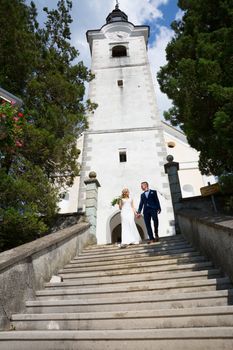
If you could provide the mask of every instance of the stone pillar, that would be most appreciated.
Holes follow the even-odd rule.
[[[179,167],[179,163],[173,161],[174,159],[172,155],[168,155],[166,159],[169,162],[164,165],[165,173],[168,174],[168,178],[170,187],[171,194],[173,207],[174,211],[176,232],[178,233],[180,232],[177,217],[177,212],[182,206],[181,200],[182,198],[181,188],[180,185],[178,173]]]
[[[100,185],[97,179],[96,178],[96,173],[93,171],[89,173],[89,179],[85,180],[84,182],[86,186],[86,198],[85,205],[86,209],[85,210],[86,216],[88,220],[91,225],[90,229],[90,233],[96,236],[96,224],[97,208],[98,200],[97,202],[98,192],[98,187],[100,187]]]

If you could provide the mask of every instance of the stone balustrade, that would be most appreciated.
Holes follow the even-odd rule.
[[[228,275],[233,283],[233,217],[202,212],[199,210],[186,209],[184,208],[177,213],[177,215],[180,229],[182,233],[190,243],[198,249],[202,254],[206,256],[214,262],[216,266],[221,267],[222,271],[228,274]]]
[[[36,290],[43,288],[44,283],[49,281],[52,275],[56,275],[60,269],[64,267],[72,258],[80,253],[84,246],[90,245],[95,241],[95,237],[90,232],[90,224],[86,222],[81,222],[77,224],[31,242],[17,247],[13,249],[4,252],[0,254],[0,330],[9,329],[10,325],[10,318],[13,313],[23,312],[25,301],[34,299]]]

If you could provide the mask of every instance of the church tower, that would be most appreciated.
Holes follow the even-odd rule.
[[[147,181],[151,189],[157,189],[162,211],[159,217],[159,233],[160,237],[174,234],[174,218],[168,181],[167,176],[164,172],[164,164],[166,160],[166,150],[162,125],[159,117],[153,83],[147,53],[147,45],[150,27],[146,26],[137,26],[128,21],[127,15],[120,10],[117,2],[114,10],[107,16],[105,25],[96,30],[88,30],[87,35],[87,40],[89,44],[92,58],[92,64],[91,69],[95,76],[89,87],[89,98],[99,105],[94,113],[89,116],[89,128],[84,135],[84,140],[82,164],[82,169],[80,177],[79,210],[83,210],[85,190],[84,180],[88,177],[88,173],[92,170],[96,172],[100,186],[98,194],[97,227],[97,240],[99,244],[114,243],[119,239],[120,231],[120,213],[117,207],[110,206],[112,199],[120,195],[123,188],[128,187],[133,198],[136,209],[139,203],[141,191],[140,185],[142,181]],[[144,224],[142,218],[136,222],[142,237],[147,238]]]

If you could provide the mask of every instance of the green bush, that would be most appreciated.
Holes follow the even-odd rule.
[[[225,194],[233,194],[233,174],[231,173],[227,174],[225,174],[219,177],[219,183],[221,190],[222,193]]]
[[[227,174],[223,174],[225,175],[220,176],[219,181],[221,192],[226,196],[224,208],[227,213],[233,214],[233,174],[231,173]]]

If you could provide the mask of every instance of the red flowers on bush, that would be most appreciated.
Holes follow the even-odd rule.
[[[24,143],[23,141],[25,128],[30,121],[30,117],[18,111],[17,107],[13,103],[4,102],[0,104],[0,146],[1,150],[7,150],[12,152],[18,148],[23,147]]]

